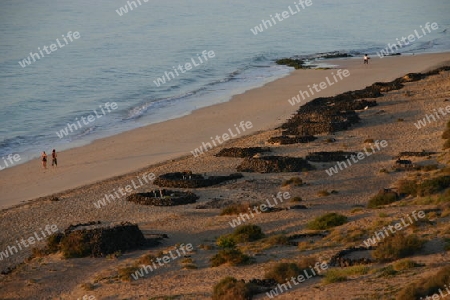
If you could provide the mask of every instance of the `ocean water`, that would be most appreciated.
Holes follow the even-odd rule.
[[[19,153],[22,162],[38,157],[41,151],[62,150],[86,144],[96,139],[187,114],[198,108],[230,100],[232,96],[289,74],[293,69],[273,63],[277,58],[297,56],[312,59],[319,53],[338,51],[359,55],[366,52],[375,57],[376,52],[417,30],[422,37],[413,43],[396,51],[404,53],[445,52],[450,50],[450,0],[375,0],[311,0],[312,5],[302,8],[298,2],[282,0],[240,1],[173,0],[167,1],[135,0],[136,6],[123,0],[101,0],[95,1],[5,0],[0,2],[0,156]],[[55,44],[56,50],[39,58],[24,67],[19,64],[31,54]],[[427,22],[436,22],[440,28],[424,35],[422,29]],[[154,82],[166,72],[171,80],[157,86]],[[175,72],[173,68],[190,62],[193,69]],[[260,25],[265,19],[267,28],[255,35],[251,30]],[[279,21],[274,14],[288,11],[289,17]],[[79,39],[68,40],[68,31],[79,32]],[[104,106],[108,103],[117,103],[117,108],[108,112]],[[214,57],[205,58],[201,56],[204,50],[214,52]],[[63,136],[61,130],[67,129],[68,123],[73,123],[71,132]],[[272,16],[275,20],[270,27],[267,22]],[[126,5],[128,12],[120,11]]]

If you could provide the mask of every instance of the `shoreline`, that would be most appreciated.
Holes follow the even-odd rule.
[[[312,70],[295,70],[288,75],[259,87],[234,96],[229,101],[198,109],[185,116],[135,129],[95,141],[87,145],[59,152],[60,168],[43,171],[37,159],[3,170],[0,174],[0,187],[2,191],[0,209],[8,209],[32,200],[97,184],[99,182],[123,176],[166,163],[171,160],[179,161],[193,155],[189,153],[203,143],[210,141],[210,137],[222,133],[242,121],[250,121],[254,126],[238,139],[260,132],[273,129],[280,125],[294,113],[299,105],[292,106],[287,100],[297,95],[299,90],[306,90],[308,85],[319,84],[336,69]],[[330,64],[336,64],[342,69],[350,69],[350,77],[326,88],[306,99],[308,101],[320,97],[332,96],[347,91],[359,89],[378,81],[389,81],[412,72],[423,72],[440,66],[450,60],[450,53],[438,53],[378,58],[373,56],[368,66],[363,66],[362,61],[352,58],[326,60]]]

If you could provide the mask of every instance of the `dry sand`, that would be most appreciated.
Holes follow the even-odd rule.
[[[152,172],[158,175],[166,172],[186,170],[211,174],[222,174],[234,172],[241,159],[213,157],[222,147],[218,147],[195,159],[189,152],[213,136],[224,133],[236,123],[243,121],[252,121],[256,134],[230,141],[226,146],[265,146],[268,138],[280,134],[275,128],[298,108],[290,105],[287,100],[306,88],[308,84],[319,83],[336,70],[299,70],[284,78],[234,97],[232,101],[199,110],[188,116],[139,129],[61,153],[61,168],[42,172],[38,160],[0,172],[1,197],[3,206],[14,205],[21,201],[89,184],[57,195],[61,201],[43,199],[2,211],[0,215],[0,251],[18,239],[29,237],[42,226],[56,224],[60,230],[72,224],[98,220],[107,223],[126,221],[136,222],[145,233],[166,233],[170,236],[163,244],[150,252],[170,249],[179,243],[192,243],[196,249],[192,256],[198,270],[185,270],[177,260],[138,281],[124,282],[113,279],[119,266],[127,265],[149,250],[132,251],[116,259],[62,259],[59,254],[37,259],[21,266],[11,274],[0,277],[1,297],[7,299],[76,299],[85,295],[94,295],[99,299],[147,299],[158,296],[185,295],[177,299],[210,299],[212,288],[222,277],[231,276],[241,279],[262,278],[266,266],[282,260],[292,261],[304,256],[312,255],[324,261],[344,246],[330,237],[326,248],[300,251],[295,247],[278,247],[267,250],[256,256],[257,264],[241,267],[209,267],[208,260],[216,251],[198,249],[198,244],[213,244],[215,237],[233,231],[229,224],[234,216],[219,216],[219,209],[196,210],[196,204],[174,207],[144,207],[118,199],[99,210],[92,204],[114,189],[126,186],[130,181],[146,172]],[[275,213],[259,215],[251,221],[260,226],[266,234],[293,233],[303,232],[306,223],[314,217],[330,211],[344,213],[351,221],[333,234],[343,236],[356,228],[371,228],[380,211],[365,209],[352,213],[354,206],[366,204],[368,198],[382,188],[392,186],[395,181],[406,175],[402,172],[386,174],[378,172],[382,168],[390,169],[393,157],[401,151],[441,151],[443,141],[440,137],[447,117],[420,130],[412,124],[433,109],[447,106],[443,99],[450,99],[450,71],[407,85],[404,89],[390,92],[384,97],[375,99],[380,105],[360,112],[361,122],[349,130],[335,134],[336,143],[328,144],[322,142],[329,136],[321,136],[318,141],[305,145],[274,146],[275,154],[304,157],[309,151],[343,150],[360,151],[364,146],[363,141],[368,138],[388,140],[390,146],[332,177],[326,175],[324,168],[333,164],[318,164],[318,170],[300,174],[310,186],[281,188],[281,183],[295,174],[263,174],[245,173],[245,179],[212,187],[195,190],[203,203],[215,197],[243,201],[268,199],[279,191],[289,191],[292,196],[301,196],[309,210],[285,210]],[[427,71],[450,61],[450,53],[372,59],[368,68],[357,59],[335,60],[336,64],[350,71],[351,76],[315,95],[311,99],[365,87],[376,81],[389,81],[411,72]],[[279,299],[388,299],[389,293],[416,278],[408,273],[391,279],[384,278],[376,280],[369,275],[347,282],[323,286],[317,277],[276,298]],[[430,243],[426,251],[413,259],[428,265],[419,272],[423,275],[432,272],[432,267],[449,263],[449,257],[441,255],[442,245]],[[382,210],[394,220],[423,206],[398,206]],[[16,265],[31,254],[28,248],[0,263],[1,270]],[[316,196],[320,190],[337,190],[338,194],[327,197]],[[187,153],[186,157],[146,167],[163,159],[180,157]],[[95,183],[94,181],[140,169],[142,170]],[[146,185],[137,190],[146,191],[154,186]],[[86,283],[93,284],[94,290],[86,289]],[[264,299],[264,293],[254,299]],[[434,230],[426,227],[423,233]],[[249,249],[249,254],[260,251]],[[427,162],[437,161],[437,156]]]
[[[299,70],[286,77],[270,83],[260,88],[248,91],[241,95],[236,95],[231,101],[197,110],[191,114],[181,118],[152,125],[93,142],[92,144],[59,153],[59,167],[55,170],[42,170],[39,159],[0,171],[0,209],[25,201],[59,192],[111,177],[128,173],[153,164],[185,155],[191,155],[190,151],[200,146],[202,142],[208,142],[212,136],[221,135],[241,121],[250,121],[254,124],[251,133],[274,128],[295,112],[296,108],[289,105],[288,100],[298,94],[299,90],[308,90],[308,85],[319,84],[328,76],[331,80],[333,70]],[[361,59],[342,59],[329,62],[350,70],[350,76],[316,94],[312,98],[330,96],[350,90],[360,89],[377,81],[389,81],[410,72],[419,72],[438,65],[450,59],[449,53],[396,57],[372,58],[369,66],[364,66]]]

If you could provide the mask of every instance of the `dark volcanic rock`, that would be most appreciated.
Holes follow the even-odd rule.
[[[131,195],[126,198],[127,201],[133,202],[137,204],[143,205],[164,206],[168,206],[183,205],[193,203],[200,197],[191,192],[174,191],[162,189],[163,190],[156,190],[145,193],[136,193]]]
[[[294,206],[290,206],[289,209],[306,209],[308,208],[304,205],[292,205]]]
[[[400,158],[404,156],[421,157],[429,156],[437,154],[437,152],[426,151],[416,152],[407,151],[405,152],[400,152],[398,156],[398,158]]]
[[[274,144],[284,145],[286,144],[305,143],[311,142],[317,139],[316,137],[312,136],[290,136],[282,135],[284,136],[279,136],[270,138],[268,141],[269,143]]]
[[[122,223],[118,225],[109,227],[103,227],[97,222],[88,223],[69,226],[63,233],[57,233],[54,240],[59,242],[59,247],[63,254],[66,258],[75,257],[100,257],[120,251],[125,251],[139,248],[144,245],[146,241],[142,233],[137,225],[127,222]]]
[[[328,265],[334,267],[346,267],[355,265],[368,264],[375,262],[371,259],[369,259],[370,255],[366,255],[369,257],[363,257],[355,259],[350,258],[345,256],[347,256],[354,252],[365,251],[367,252],[376,248],[372,246],[370,247],[366,247],[360,246],[358,247],[351,247],[340,251],[336,254],[332,256]]]
[[[303,108],[307,105],[301,107],[300,112],[283,124],[281,128],[284,129],[283,134],[286,135],[311,136],[324,133],[333,133],[337,131],[345,130],[360,120],[355,111],[336,111],[332,108],[319,108],[309,107]]]
[[[251,147],[243,148],[234,147],[230,148],[226,148],[222,149],[219,153],[214,156],[218,157],[222,157],[220,156],[229,157],[234,157],[238,158],[251,157],[259,153],[269,152],[271,151],[269,147]]]
[[[419,80],[431,75],[436,75],[443,71],[450,71],[450,66],[445,66],[423,74],[421,73],[410,73],[402,77],[396,79],[390,82],[377,82],[363,89],[343,93],[333,97],[324,97],[316,98],[302,106],[298,109],[297,114],[283,124],[281,128],[284,129],[283,135],[303,136],[306,135],[316,135],[324,133],[331,133],[348,129],[352,125],[358,122],[359,118],[355,111],[368,107],[377,105],[376,101],[370,101],[365,98],[373,98],[382,97],[384,92],[401,89],[404,83]]]
[[[265,156],[267,157],[251,158],[247,158],[236,168],[240,172],[255,172],[266,173],[289,172],[299,172],[305,170],[312,170],[315,168],[302,158],[291,157],[275,156]]]
[[[198,188],[210,186],[222,183],[229,180],[233,180],[238,179],[243,177],[242,174],[238,173],[231,174],[227,176],[210,176],[206,178],[199,174],[193,174],[190,172],[176,172],[174,173],[170,173],[164,174],[155,179],[154,184],[164,187],[187,188]]]

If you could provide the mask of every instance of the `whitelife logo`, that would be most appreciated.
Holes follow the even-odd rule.
[[[39,61],[39,59],[45,57],[43,52],[42,50],[44,50],[46,54],[50,54],[53,52],[57,51],[57,50],[64,47],[70,43],[66,40],[66,36],[72,43],[75,38],[75,40],[80,38],[80,32],[76,31],[72,33],[72,31],[68,31],[67,36],[62,35],[65,44],[61,44],[61,43],[58,37],[56,40],[57,44],[58,44],[59,48],[58,48],[56,44],[52,44],[48,47],[46,46],[45,45],[41,51],[41,47],[37,47],[40,54],[31,52],[29,56],[21,61],[19,61],[20,67],[24,68],[29,65],[31,65],[31,59],[35,62],[36,62],[36,57]]]
[[[335,83],[339,82],[338,78],[337,77],[341,80],[350,76],[350,71],[346,69],[345,70],[339,69],[338,68],[336,76],[332,71],[332,76],[334,81],[331,81],[328,76],[325,78],[327,82],[323,81],[318,84],[314,83],[312,86],[308,85],[309,92],[300,90],[298,94],[290,99],[288,99],[288,102],[293,106],[300,103],[315,94],[314,91],[318,93],[330,86],[334,85]],[[301,95],[302,99],[299,99]]]
[[[297,2],[299,3],[295,2],[294,3],[296,10],[294,8],[293,10],[291,6],[288,6],[288,11],[284,11],[280,14],[281,13],[276,13],[274,19],[274,15],[270,15],[270,20],[261,20],[262,23],[255,27],[250,29],[253,34],[256,35],[263,32],[264,30],[277,24],[277,22],[275,18],[280,22],[281,22],[289,17],[297,14],[308,7],[312,5],[312,0],[300,0]]]
[[[99,114],[96,109],[93,110],[94,114],[91,114],[85,117],[83,116],[82,115],[81,120],[83,123],[82,125],[79,119],[78,121],[78,117],[75,119],[76,123],[67,123],[67,126],[63,129],[58,132],[56,132],[56,135],[61,139],[64,137],[69,135],[69,130],[71,134],[72,133],[77,130],[81,129],[84,123],[84,126],[85,126],[106,115],[104,108],[106,109],[109,114],[112,110],[117,110],[118,106],[116,102],[109,103],[111,102],[107,102],[103,105],[105,106],[99,105],[99,106],[101,110],[102,114]]]
[[[243,133],[244,131],[245,133],[246,129],[251,129],[253,126],[252,122],[248,121],[247,122],[241,121],[239,125],[239,129],[236,124],[234,124],[237,134],[234,134],[231,128],[227,129],[230,134],[230,135],[227,133],[223,133],[222,136],[216,135],[216,137],[215,138],[211,137],[210,138],[215,147],[217,146],[216,141],[220,144],[219,145],[223,143],[231,138],[235,137],[241,134],[241,129]],[[208,142],[203,142],[201,146],[197,148],[190,152],[195,156],[193,157],[197,157],[213,148],[213,146]],[[222,138],[223,140],[220,139]]]
[[[45,239],[46,238],[50,235],[58,231],[57,225],[46,225],[45,228],[45,232],[40,227],[40,231],[41,235],[40,236],[38,232],[34,232],[33,236],[27,238],[26,240],[22,238],[20,241],[16,240],[17,247],[13,245],[14,246],[8,246],[7,249],[2,252],[0,250],[0,261],[7,258],[11,255],[18,253],[20,249],[21,250],[23,250],[22,245],[27,249],[30,245],[34,245],[35,243]],[[18,246],[19,250],[17,249]]]
[[[407,35],[409,36],[407,37],[403,37],[399,40],[397,37],[397,43],[392,44],[388,43],[388,46],[380,51],[381,52],[377,52],[377,55],[381,58],[390,54],[392,54],[400,48],[407,46],[416,41],[416,37],[418,40],[430,33],[431,33],[431,28],[432,30],[436,30],[439,28],[438,23],[434,22],[430,24],[428,21],[425,25],[425,29],[420,25],[421,30],[424,35],[419,35],[421,34],[417,30],[414,30],[414,34]]]
[[[175,74],[171,71],[165,71],[164,75],[162,77],[158,77],[157,79],[152,82],[158,87],[172,80],[179,76],[178,70],[183,74],[190,70],[194,67],[197,67],[204,63],[208,62],[208,57],[214,59],[215,55],[214,51],[210,50],[210,51],[205,50],[202,52],[202,56],[201,58],[199,54],[197,54],[197,59],[199,63],[197,64],[195,59],[191,58],[192,65],[189,61],[184,64],[184,68],[183,70],[183,65],[179,64],[176,68],[175,66],[172,67]],[[202,59],[203,56],[203,61]],[[166,80],[167,77],[167,82]]]
[[[283,200],[287,200],[290,199],[290,193],[288,192],[278,192],[276,198],[274,194],[272,197],[273,201],[274,199],[273,205],[267,198],[266,201],[267,205],[265,204],[261,204],[258,206],[254,205],[253,209],[249,208],[248,208],[250,215],[246,213],[240,213],[239,217],[238,217],[234,219],[230,222],[229,223],[232,228],[234,228],[240,225],[241,225],[241,219],[243,224],[244,223],[251,218],[254,218],[255,216],[252,210],[257,214],[261,214],[261,212],[264,212],[273,207],[274,207],[279,204],[277,200],[278,198],[282,204]]]

